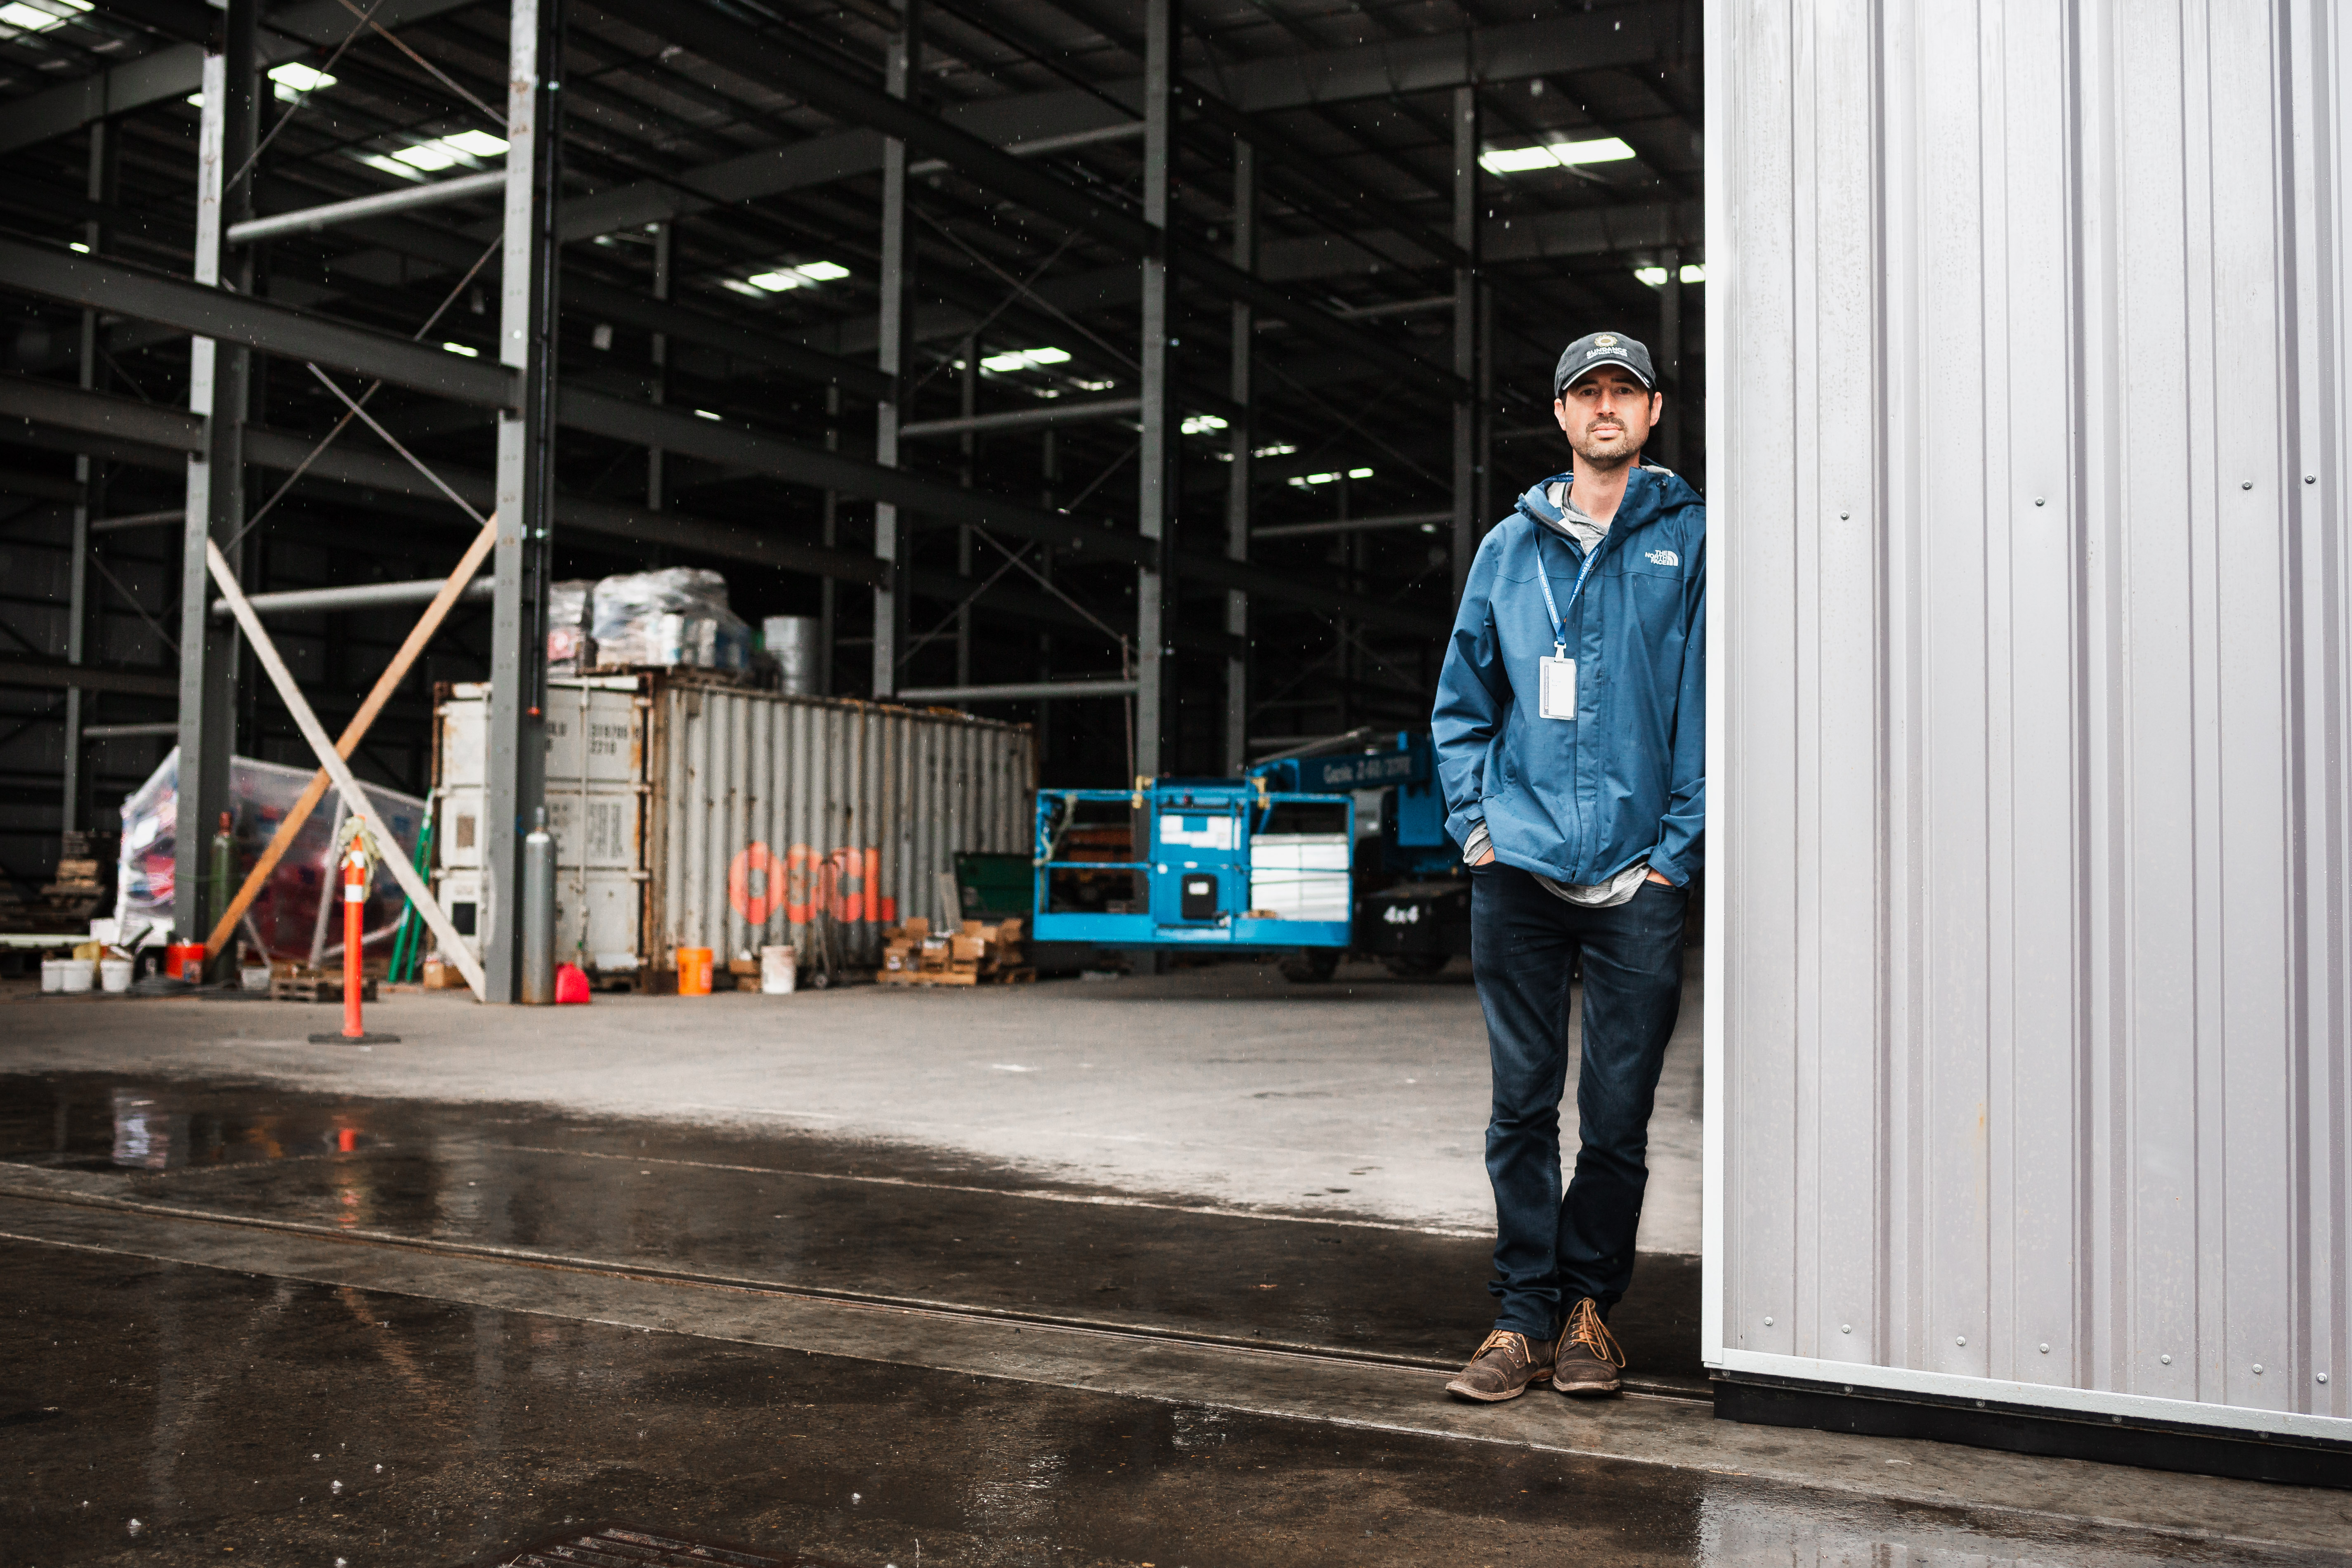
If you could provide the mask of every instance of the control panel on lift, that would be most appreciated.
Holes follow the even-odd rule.
[[[1145,779],[1130,791],[1045,790],[1037,795],[1034,934],[1038,942],[1079,942],[1111,947],[1214,946],[1234,950],[1343,949],[1349,943],[1355,811],[1349,793],[1272,789],[1262,777],[1238,780]]]

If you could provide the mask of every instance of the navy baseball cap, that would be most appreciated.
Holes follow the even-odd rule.
[[[1620,333],[1598,332],[1580,338],[1567,347],[1558,363],[1554,377],[1554,395],[1556,401],[1567,388],[1592,370],[1612,364],[1627,369],[1648,389],[1655,391],[1656,380],[1650,353],[1644,343]]]

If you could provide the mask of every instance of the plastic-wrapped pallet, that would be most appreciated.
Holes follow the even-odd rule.
[[[687,666],[740,670],[748,665],[752,638],[750,626],[729,609],[725,579],[717,573],[697,568],[680,567],[603,578],[593,587],[592,628],[600,666]]]
[[[307,821],[251,908],[244,928],[272,957],[310,960],[323,932],[332,936],[325,950],[341,952],[341,900],[334,897],[334,835],[341,812],[340,798],[331,793]],[[124,930],[144,923],[170,928],[173,921],[178,752],[175,747],[145,783],[123,801],[116,916]],[[232,758],[229,799],[239,881],[312,777],[311,770],[238,756]],[[428,807],[424,800],[369,784],[362,787],[407,855],[412,853]],[[406,901],[393,876],[380,872],[372,880],[364,914],[367,941],[375,954],[388,950],[373,945],[389,935]],[[206,932],[199,929],[181,940],[201,940]]]
[[[595,584],[593,580],[565,580],[550,584],[547,657],[551,675],[572,675],[596,663],[595,644],[590,633],[590,605]]]

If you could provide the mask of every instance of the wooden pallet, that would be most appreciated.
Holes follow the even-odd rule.
[[[272,980],[269,993],[273,1001],[341,1004],[344,999],[344,986],[341,977],[278,977]],[[378,983],[371,977],[363,982],[362,1002],[372,1003],[377,1000]]]
[[[877,970],[876,982],[886,984],[962,986],[1034,983],[1037,973],[1031,965],[1014,968],[998,968],[984,973],[971,970]]]

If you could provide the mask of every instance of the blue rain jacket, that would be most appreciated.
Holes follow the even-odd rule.
[[[1599,884],[1640,858],[1675,885],[1685,885],[1702,863],[1705,797],[1705,503],[1684,479],[1662,469],[1636,468],[1580,596],[1570,598],[1586,552],[1537,518],[1560,519],[1544,495],[1550,479],[1531,488],[1482,543],[1472,564],[1440,676],[1432,723],[1450,835],[1461,845],[1483,819],[1497,861],[1572,884]],[[1554,634],[1537,573],[1547,571],[1578,675],[1574,722],[1538,717],[1538,660],[1554,654]]]

